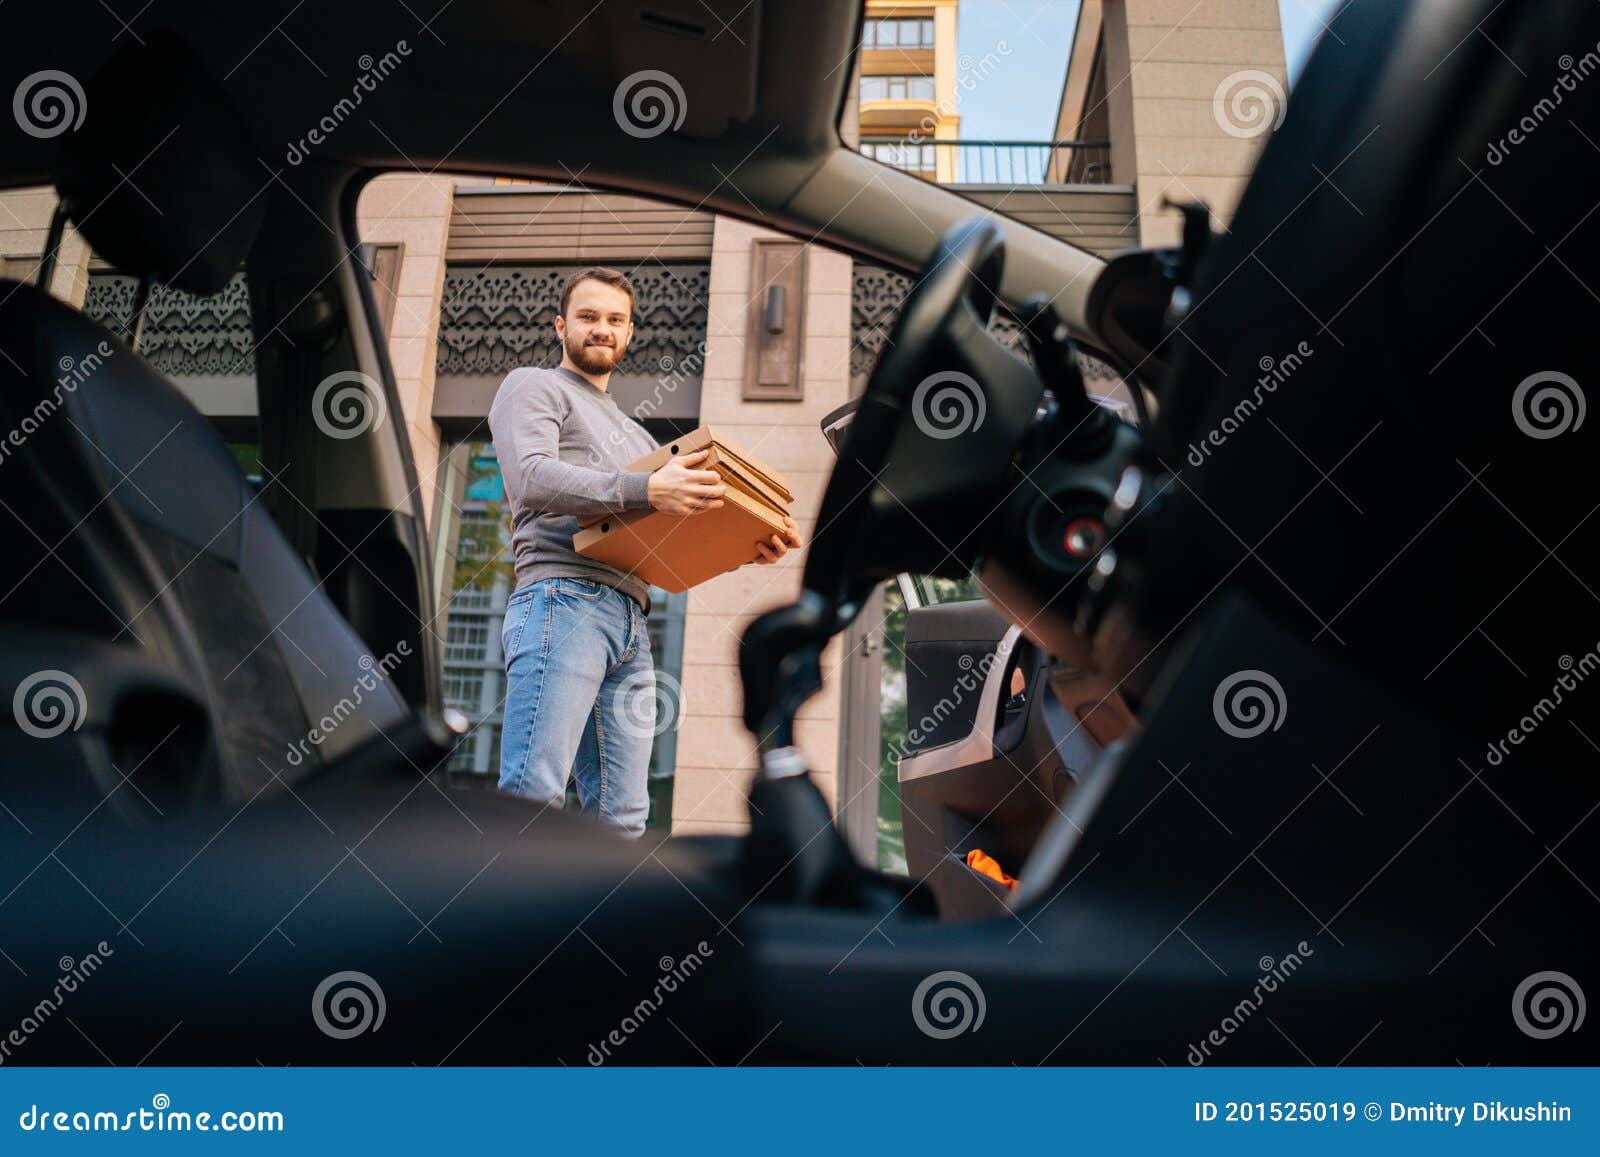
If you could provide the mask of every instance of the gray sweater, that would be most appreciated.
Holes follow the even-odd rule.
[[[626,465],[658,447],[642,425],[625,414],[610,396],[567,368],[516,368],[502,381],[489,411],[489,424],[511,512],[516,585],[519,589],[542,578],[581,577],[619,589],[649,609],[648,585],[638,578],[575,553],[572,545],[579,517],[650,508],[647,472],[626,472]]]

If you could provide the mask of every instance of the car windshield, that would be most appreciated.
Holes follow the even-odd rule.
[[[1072,0],[865,0],[860,41],[841,126],[845,142],[876,161],[954,190],[978,204],[1101,256],[1130,247],[1175,244],[1181,221],[1166,201],[1204,201],[1224,220],[1230,215],[1267,135],[1281,117],[1288,86],[1339,4],[1331,0],[1300,0],[1190,12],[1174,27],[1146,25],[1122,6]]]

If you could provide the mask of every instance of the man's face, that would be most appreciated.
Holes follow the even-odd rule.
[[[573,363],[586,374],[605,374],[613,371],[623,358],[633,331],[629,296],[620,289],[600,281],[584,280],[574,287],[565,317],[556,320],[557,333]]]

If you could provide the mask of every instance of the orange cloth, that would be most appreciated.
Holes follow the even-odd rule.
[[[967,854],[965,862],[969,868],[995,880],[1012,891],[1018,887],[1016,879],[1004,871],[993,857],[978,849],[974,849]]]

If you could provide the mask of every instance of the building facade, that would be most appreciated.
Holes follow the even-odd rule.
[[[708,423],[784,474],[796,496],[792,514],[809,539],[833,460],[818,421],[863,387],[910,282],[902,275],[725,214],[578,187],[395,172],[372,179],[359,199],[358,224],[388,338],[404,429],[427,500],[447,700],[475,724],[449,763],[456,782],[493,784],[504,690],[500,629],[510,585],[505,503],[485,419],[495,389],[511,367],[559,361],[553,326],[561,283],[573,269],[596,263],[626,270],[638,288],[635,341],[612,383],[616,396],[660,439]],[[1240,133],[1216,112],[1214,97],[1233,74],[1253,71],[1286,83],[1275,0],[1084,0],[1066,64],[1053,141],[976,141],[962,137],[958,97],[997,64],[987,52],[959,53],[959,0],[870,0],[842,130],[847,141],[883,162],[958,189],[981,211],[1013,217],[1099,254],[1177,240],[1177,217],[1161,208],[1163,196],[1212,200],[1224,224],[1264,137]],[[746,825],[745,790],[757,751],[741,720],[736,641],[755,615],[796,597],[802,565],[794,555],[775,567],[744,567],[676,596],[657,592],[650,623],[658,670],[658,736],[652,762],[652,825],[683,833],[736,833]],[[254,467],[255,384],[248,296],[242,272],[223,294],[201,301],[158,288],[147,311],[141,352],[185,391],[233,444],[247,472]],[[871,618],[824,653],[825,689],[802,710],[797,736],[825,793],[871,832],[880,773],[877,683]],[[135,285],[103,264],[69,228],[50,290],[116,329],[128,327]],[[56,197],[44,189],[0,193],[0,274],[23,280],[35,275]],[[783,326],[772,334],[766,310],[772,286],[783,286]],[[1096,387],[1114,391],[1116,377],[1105,367]]]

